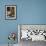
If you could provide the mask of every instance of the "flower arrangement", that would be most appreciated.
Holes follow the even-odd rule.
[[[13,44],[16,38],[16,34],[13,32],[9,34],[8,39],[9,40],[13,42],[11,44]],[[8,41],[8,46],[10,46],[10,44]]]

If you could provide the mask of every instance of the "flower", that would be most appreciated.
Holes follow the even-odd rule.
[[[16,34],[14,33],[10,33],[8,37],[9,40],[15,40],[16,36]]]

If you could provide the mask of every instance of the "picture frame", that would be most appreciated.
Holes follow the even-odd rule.
[[[16,20],[17,16],[16,15],[16,5],[5,5],[5,20]]]
[[[21,40],[31,40],[31,41],[46,41],[46,24],[20,24],[18,25],[18,42],[21,42]],[[23,35],[23,37],[22,37],[22,33],[21,33],[22,31],[27,31],[28,30],[28,33],[30,33],[30,35],[29,34],[28,35],[26,34],[26,36],[28,36],[28,38],[27,39],[24,37],[25,35]],[[34,36],[34,37],[30,38],[29,36],[33,36],[33,35],[36,35],[37,37]],[[21,39],[21,37],[23,38]],[[39,37],[38,39],[37,37]],[[41,38],[43,38],[41,39]],[[32,33],[33,32],[33,33]],[[24,33],[23,33],[24,34]],[[39,35],[39,36],[38,35]],[[34,38],[35,37],[35,38]],[[34,39],[33,38],[34,38]],[[36,38],[36,39],[35,38]],[[37,40],[36,40],[37,39]]]

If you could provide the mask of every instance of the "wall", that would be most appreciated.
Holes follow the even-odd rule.
[[[18,24],[46,24],[46,0],[0,0],[0,44],[7,44],[8,42],[7,35],[8,37],[9,32],[16,32],[17,33],[18,32],[17,28]],[[17,19],[15,20],[5,20],[5,5],[9,5],[10,4],[15,4],[17,7]],[[17,43],[17,40],[16,41]]]

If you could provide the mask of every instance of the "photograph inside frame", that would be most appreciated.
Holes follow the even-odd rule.
[[[22,40],[26,40],[37,41],[46,41],[46,25],[29,25],[23,24],[25,25],[19,25],[20,30],[17,30],[20,31],[20,41]],[[19,32],[18,32],[18,33],[19,33]]]
[[[6,10],[5,13],[6,11],[5,19],[16,19],[16,5],[6,5]]]
[[[46,43],[46,25],[31,25],[31,24],[20,24],[18,25],[18,42],[19,42],[19,46],[32,46],[33,45],[34,46],[35,43],[36,45],[41,45],[41,44],[43,45],[42,43]],[[40,44],[41,43],[41,44]]]

